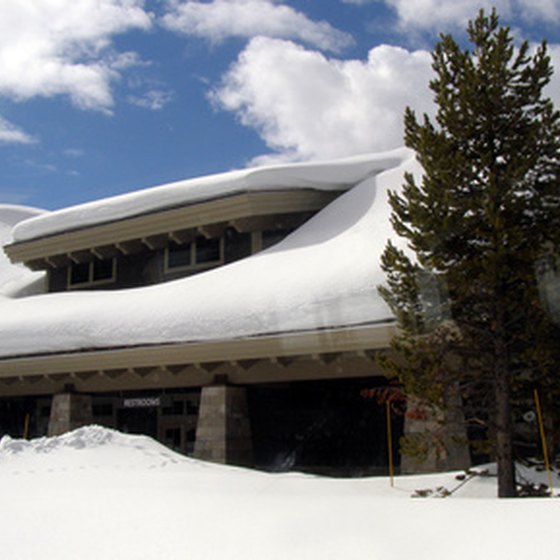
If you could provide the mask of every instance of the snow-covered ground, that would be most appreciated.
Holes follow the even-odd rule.
[[[226,560],[335,560],[472,559],[512,560],[534,558],[549,560],[558,558],[560,543],[558,532],[560,501],[556,499],[497,500],[495,477],[476,477],[459,487],[450,499],[409,498],[418,489],[445,487],[451,491],[461,485],[453,473],[438,475],[397,477],[393,489],[386,477],[342,480],[294,474],[269,474],[199,462],[176,454],[147,437],[126,435],[92,425],[57,438],[44,438],[29,442],[4,438],[0,444],[0,559],[5,560],[98,560],[104,557],[113,560]]]

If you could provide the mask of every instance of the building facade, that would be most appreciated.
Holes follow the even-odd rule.
[[[20,224],[5,250],[11,261],[45,273],[47,294],[7,302],[2,331],[5,335],[0,360],[0,431],[20,436],[24,426],[30,435],[54,435],[93,422],[123,431],[150,435],[177,451],[203,459],[271,470],[295,470],[338,475],[381,474],[388,469],[387,410],[363,394],[388,383],[376,362],[376,353],[388,348],[395,324],[376,294],[376,259],[387,238],[375,238],[376,219],[387,232],[386,188],[396,185],[411,162],[410,154],[404,151],[320,165],[296,165],[199,179],[41,216]],[[393,453],[399,466],[398,439],[405,428],[405,417],[396,411],[390,413]],[[371,265],[363,260],[370,246]]]

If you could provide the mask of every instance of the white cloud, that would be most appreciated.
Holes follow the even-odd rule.
[[[84,150],[79,148],[68,148],[63,150],[63,154],[68,157],[73,158],[79,158],[84,156],[85,154]]]
[[[26,159],[23,163],[29,168],[33,170],[37,174],[43,175],[45,174],[54,173],[57,171],[57,167],[53,164],[36,161],[32,159]]]
[[[0,143],[15,143],[26,144],[35,143],[36,139],[0,116]]]
[[[416,0],[373,0],[378,2],[382,2],[391,7],[396,11],[401,27],[406,28],[440,29],[446,26],[463,27],[476,16],[480,8],[490,11],[494,6],[503,19],[520,18],[528,22],[555,22],[560,18],[560,0],[476,0]],[[348,3],[365,4],[369,0],[343,0]]]
[[[524,18],[528,21],[532,21],[534,20],[547,22],[556,25],[560,17],[560,0],[540,0],[536,2],[533,0],[518,0],[519,8]]]
[[[291,39],[304,42],[324,50],[337,51],[352,44],[351,36],[336,29],[326,22],[316,22],[291,7],[274,0],[216,0],[209,2],[169,0],[169,10],[163,19],[164,25],[170,29],[188,35],[206,38],[218,44],[229,37],[251,38],[259,35],[277,38]]]
[[[432,72],[430,54],[425,51],[410,52],[401,48],[384,45],[372,49],[367,60],[332,60],[315,51],[309,51],[291,42],[260,37],[252,40],[224,77],[221,87],[212,93],[212,98],[220,107],[236,113],[242,124],[255,128],[270,148],[279,152],[282,158],[299,159],[328,158],[393,148],[402,145],[404,108],[409,105],[420,112],[433,112],[432,96],[428,84]]]
[[[549,96],[553,101],[556,108],[560,110],[560,44],[552,44],[548,46],[548,53],[550,56],[552,64],[555,69],[555,71],[550,82],[545,91],[545,94]]]
[[[153,89],[142,95],[132,95],[127,98],[129,102],[139,107],[151,110],[160,110],[172,100],[173,96],[169,91],[166,91],[157,89]]]
[[[151,16],[143,8],[144,0],[1,0],[0,5],[0,94],[20,101],[36,96],[68,95],[75,105],[82,108],[109,111],[113,103],[111,81],[119,77],[119,72],[138,61],[134,53],[116,53],[110,48],[112,36],[135,28],[146,29],[151,26]]]

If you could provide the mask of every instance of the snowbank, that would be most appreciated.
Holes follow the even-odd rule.
[[[385,281],[380,266],[380,256],[388,239],[394,236],[389,220],[390,211],[387,199],[387,189],[399,189],[405,171],[421,173],[412,151],[400,150],[378,160],[371,158],[369,165],[393,165],[389,170],[369,177],[346,192],[282,242],[266,251],[251,257],[205,273],[168,283],[132,290],[49,294],[31,299],[3,302],[0,317],[0,356],[20,355],[154,343],[219,340],[267,334],[392,321],[391,313],[377,292],[377,286]]]
[[[27,442],[5,439],[0,443],[0,525],[2,529],[0,553],[3,560],[62,560],[116,558],[120,560],[161,559],[213,560],[218,559],[269,560],[360,559],[400,560],[404,558],[470,560],[474,558],[505,558],[519,560],[533,557],[538,549],[539,558],[551,560],[557,557],[557,499],[496,500],[496,478],[474,478],[447,499],[409,499],[415,489],[442,486],[451,489],[458,484],[453,473],[425,476],[397,477],[393,489],[385,477],[347,480],[322,478],[296,474],[270,474],[203,463],[176,454],[147,437],[125,435],[98,427],[86,427],[66,435]]]

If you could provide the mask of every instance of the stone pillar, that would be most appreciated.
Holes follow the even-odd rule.
[[[78,428],[92,423],[92,400],[90,395],[80,394],[69,392],[53,395],[48,428],[48,437],[60,435]]]
[[[203,460],[224,464],[244,466],[252,466],[252,446],[250,425],[245,388],[225,385],[202,387],[194,451],[194,457]]]
[[[404,426],[404,436],[420,445],[425,445],[428,450],[427,457],[422,461],[415,457],[402,453],[401,458],[401,474],[429,473],[468,469],[471,465],[464,413],[458,401],[451,401],[445,411],[436,413],[413,398],[409,398]]]

